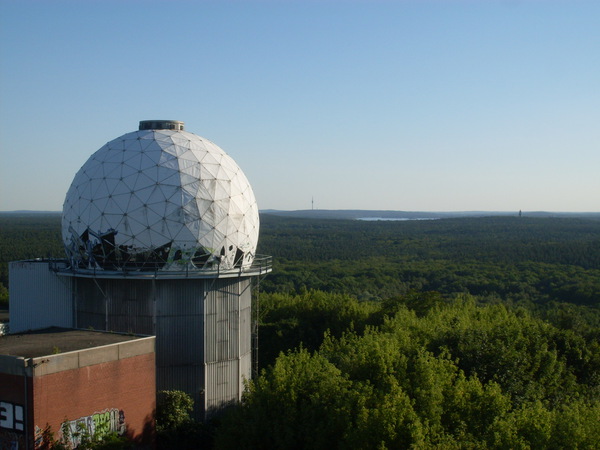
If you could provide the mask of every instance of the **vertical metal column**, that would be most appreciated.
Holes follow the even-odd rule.
[[[257,378],[259,373],[258,363],[259,359],[258,355],[259,345],[258,337],[260,313],[260,276],[255,277],[256,281],[256,285],[254,299],[254,318],[252,326],[252,351],[253,355],[252,370],[253,378]]]

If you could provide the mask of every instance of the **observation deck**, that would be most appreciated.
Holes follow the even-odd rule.
[[[273,260],[272,256],[262,255],[257,255],[249,267],[238,267],[230,269],[221,269],[218,264],[210,268],[197,269],[189,268],[180,271],[172,270],[151,270],[143,269],[137,270],[130,268],[126,268],[118,270],[110,270],[98,268],[87,269],[77,268],[70,266],[67,260],[53,260],[49,261],[49,268],[58,275],[71,277],[88,278],[123,279],[203,279],[226,278],[252,277],[265,275],[272,272],[272,264]]]

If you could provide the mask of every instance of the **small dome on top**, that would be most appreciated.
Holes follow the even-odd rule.
[[[161,130],[166,129],[171,130],[175,130],[184,131],[184,122],[172,120],[146,120],[139,122],[139,130],[152,130],[150,129]]]
[[[183,130],[184,122],[161,120],[140,121],[140,130],[128,133],[109,142],[93,154],[77,173],[67,193],[63,208],[62,235],[66,252],[74,269],[164,271],[220,269],[225,270],[250,266],[254,258],[258,239],[259,225],[258,207],[250,184],[234,160],[211,141]]]

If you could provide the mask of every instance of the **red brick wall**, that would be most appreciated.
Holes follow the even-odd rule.
[[[111,421],[122,412],[127,429],[127,436],[145,444],[151,443],[154,431],[155,394],[156,385],[155,376],[155,353],[147,354],[48,375],[35,377],[33,383],[34,425],[42,429],[49,425],[58,438],[61,423],[87,417],[87,423],[103,427],[112,413]]]

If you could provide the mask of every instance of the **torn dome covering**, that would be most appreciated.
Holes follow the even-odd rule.
[[[77,173],[67,193],[63,208],[62,235],[66,252],[73,268],[118,270],[122,269],[176,271],[195,269],[217,269],[224,270],[250,266],[254,258],[258,239],[259,225],[258,207],[250,184],[238,165],[217,145],[192,133],[172,130],[143,130],[126,134],[108,143],[93,154]]]

